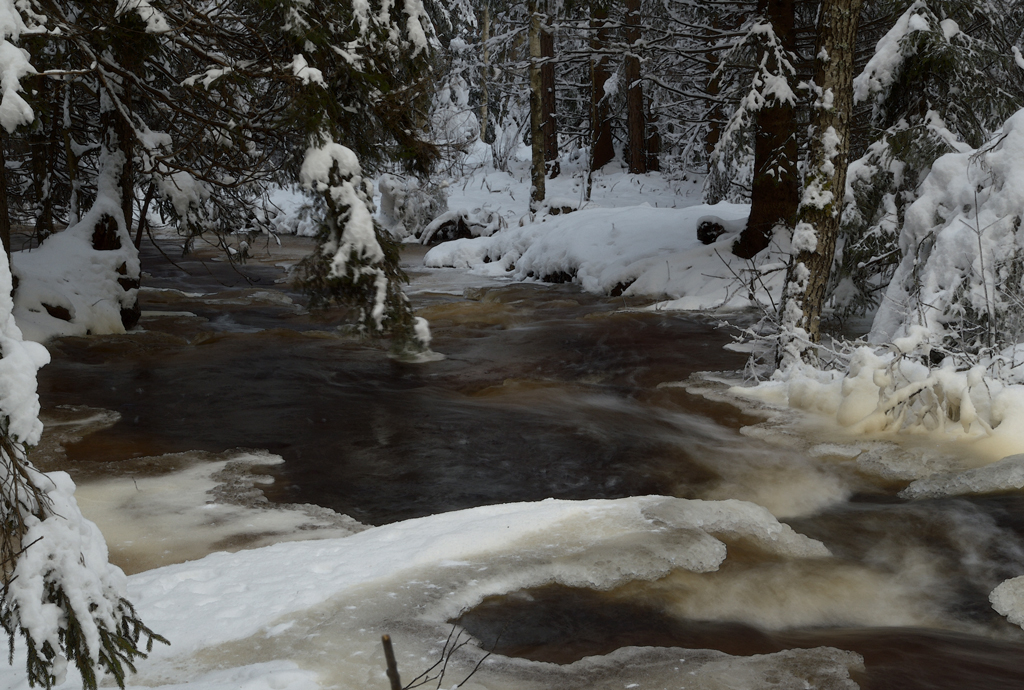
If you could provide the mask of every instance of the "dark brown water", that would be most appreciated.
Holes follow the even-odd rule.
[[[698,581],[681,576],[606,592],[552,586],[489,599],[459,619],[468,631],[499,653],[562,663],[636,644],[716,649],[741,656],[829,644],[863,654],[868,670],[858,681],[866,688],[1024,688],[1024,636],[989,607],[987,593],[1002,580],[1024,573],[1024,500],[1018,496],[902,502],[891,487],[844,467],[818,464],[801,449],[782,450],[741,434],[740,427],[759,421],[731,406],[657,384],[684,380],[696,371],[738,370],[745,357],[722,349],[730,335],[707,318],[622,310],[633,304],[581,294],[573,285],[485,285],[455,296],[418,288],[414,301],[433,326],[434,349],[446,359],[417,365],[390,359],[382,346],[338,332],[339,317],[307,315],[272,259],[236,270],[222,262],[182,261],[186,276],[150,249],[144,257],[147,291],[143,293],[144,333],[115,337],[67,338],[52,344],[53,362],[39,373],[43,409],[79,404],[118,412],[121,421],[65,447],[70,470],[79,477],[118,475],[135,458],[192,450],[266,449],[284,458],[266,495],[281,503],[314,503],[374,525],[486,504],[558,498],[613,498],[648,494],[757,500],[786,516],[793,528],[828,545],[837,563],[804,566],[731,556],[725,568]]]
[[[488,600],[459,620],[462,625],[497,653],[562,664],[610,652],[622,646],[668,646],[692,649],[715,649],[737,656],[775,653],[786,649],[828,646],[857,652],[865,658],[865,672],[856,679],[864,690],[898,690],[902,688],[987,688],[1005,690],[1024,687],[1024,669],[1021,665],[1024,643],[995,641],[962,634],[933,630],[902,628],[791,629],[784,632],[764,631],[743,623],[683,620],[673,617],[656,607],[610,601],[594,591],[555,586]]]
[[[149,286],[219,291],[219,300],[162,292],[144,292],[142,309],[188,311],[206,319],[146,318],[146,334],[121,337],[66,338],[52,346],[53,362],[40,373],[40,391],[44,407],[81,403],[121,413],[118,424],[67,448],[69,461],[83,463],[191,450],[220,451],[237,447],[263,448],[286,458],[272,492],[277,500],[323,505],[373,525],[484,504],[557,498],[619,497],[673,492],[679,485],[706,482],[709,471],[693,464],[678,443],[678,424],[651,413],[651,388],[667,376],[674,381],[701,369],[737,367],[743,360],[720,349],[729,337],[706,320],[651,314],[615,314],[617,304],[582,294],[571,286],[516,286],[483,292],[476,301],[433,295],[423,312],[433,323],[436,350],[447,355],[443,361],[415,365],[388,358],[380,345],[328,332],[335,324],[252,295],[275,287],[266,268],[241,268],[256,282],[251,288],[227,266],[216,263],[204,270],[186,262],[201,284],[183,284],[179,274],[147,267]],[[662,408],[671,394],[659,394]]]

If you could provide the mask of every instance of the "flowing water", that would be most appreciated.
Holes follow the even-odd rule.
[[[1024,499],[1018,494],[905,502],[897,497],[901,468],[923,463],[954,466],[963,460],[936,448],[837,438],[728,403],[714,377],[689,378],[697,372],[741,370],[745,356],[723,350],[731,335],[710,319],[636,310],[641,302],[584,295],[571,285],[507,284],[445,271],[417,269],[422,250],[407,251],[414,305],[431,323],[439,362],[412,363],[390,358],[381,346],[344,334],[337,316],[309,315],[280,270],[308,247],[294,238],[238,270],[221,261],[180,260],[184,273],[152,249],[144,256],[143,329],[130,335],[63,339],[50,345],[54,360],[39,373],[46,433],[35,459],[47,469],[66,468],[78,482],[82,509],[104,529],[115,561],[129,572],[278,541],[350,535],[371,526],[484,505],[528,501],[661,495],[692,499],[742,499],[764,506],[798,532],[826,544],[832,558],[796,558],[766,552],[740,539],[728,540],[729,557],[716,572],[675,570],[657,580],[618,582],[598,588],[539,583],[489,596],[449,618],[511,666],[512,687],[571,687],[554,670],[542,681],[516,658],[554,663],[571,670],[586,656],[621,661],[626,647],[716,650],[742,659],[695,687],[788,687],[757,659],[789,659],[785,650],[834,648],[858,653],[866,665],[853,678],[863,688],[1024,688],[1024,635],[992,610],[987,595],[1001,581],[1024,573]],[[627,663],[668,664],[640,650]],[[711,655],[708,668],[730,657]]]

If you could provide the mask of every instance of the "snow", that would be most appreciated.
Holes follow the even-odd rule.
[[[310,147],[307,151],[300,172],[300,181],[303,185],[323,191],[330,183],[330,174],[333,167],[336,163],[341,177],[360,175],[361,170],[356,154],[343,145],[328,141],[325,145],[318,147]]]
[[[404,0],[403,12],[407,17],[407,31],[409,39],[413,45],[413,57],[427,50],[429,45],[424,26],[430,26],[430,21],[420,0]]]
[[[343,539],[286,543],[232,554],[216,553],[197,561],[150,571],[131,577],[130,596],[150,626],[163,632],[173,644],[159,656],[188,654],[221,642],[251,637],[286,615],[317,607],[351,589],[381,581],[398,580],[433,569],[464,569],[467,564],[513,553],[524,564],[464,582],[465,590],[447,592],[437,614],[453,615],[491,595],[555,581],[604,589],[635,579],[655,579],[678,567],[698,572],[715,571],[726,558],[726,548],[716,535],[747,535],[778,556],[821,557],[829,555],[824,546],[777,522],[765,509],[738,501],[710,502],[654,497],[615,500],[565,501],[496,505],[437,515],[374,528]],[[231,592],[231,597],[209,597],[215,592]],[[606,560],[612,549],[621,550],[612,561]]]
[[[185,171],[176,171],[166,175],[154,175],[154,182],[161,197],[171,203],[177,216],[182,219],[188,218],[192,209],[201,208],[203,204],[210,196],[210,190],[192,175]]]
[[[360,165],[354,152],[342,145],[333,142],[329,142],[320,147],[310,147],[307,151],[300,173],[300,181],[307,189],[329,193],[339,213],[344,210],[346,216],[335,245],[324,250],[334,254],[331,272],[334,277],[346,276],[351,256],[373,263],[382,261],[385,255],[376,237],[373,218],[365,200],[357,188],[363,185]],[[377,296],[374,319],[379,323],[384,309],[383,296],[387,278],[378,272],[377,281]],[[335,168],[338,172],[338,179],[332,179],[332,172]]]
[[[377,649],[381,632],[390,632],[396,643],[401,671],[425,668],[448,632],[448,620],[486,597],[555,582],[604,590],[635,580],[653,580],[679,570],[700,574],[716,571],[728,556],[726,543],[738,540],[775,558],[814,561],[831,557],[823,545],[778,522],[764,508],[739,501],[702,501],[650,496],[615,500],[557,501],[487,506],[372,528],[345,538],[286,543],[230,554],[216,552],[202,559],[147,571],[129,578],[127,591],[144,621],[170,639],[170,647],[158,646],[129,681],[129,686],[208,690],[243,687],[252,690],[387,687]],[[594,657],[566,667],[494,656],[469,687],[509,688],[566,686],[654,688],[695,675],[712,684],[730,678],[729,687],[765,688],[766,678],[781,677],[780,687],[854,687],[848,673],[861,665],[858,655],[824,648],[737,659],[715,651],[626,648],[604,657]],[[19,668],[1,667],[0,685],[16,690],[26,687]],[[453,664],[455,672],[473,664],[483,652],[471,645]]]
[[[286,234],[307,237],[315,237],[319,230],[319,225],[310,196],[301,189],[286,187],[274,187],[268,192],[270,216],[268,220],[276,234]]]
[[[699,205],[700,186],[690,181],[671,181],[656,173],[645,176],[628,175],[613,162],[592,176],[592,201],[585,200],[584,159],[563,159],[561,176],[546,182],[549,192],[544,211],[533,217],[526,213],[529,185],[523,151],[517,156],[510,173],[482,167],[449,187],[448,213],[426,227],[421,235],[428,238],[442,222],[462,217],[470,228],[484,236],[445,242],[430,250],[423,261],[428,268],[464,268],[477,275],[519,281],[557,277],[571,280],[587,291],[602,294],[621,291],[624,296],[668,299],[651,308],[689,310],[721,307],[740,308],[777,299],[781,289],[781,271],[768,275],[767,290],[744,284],[742,276],[749,275],[750,265],[732,255],[730,245],[744,226],[750,208],[746,205],[722,203],[713,206]],[[706,221],[721,224],[726,232],[708,246],[697,239],[697,228]],[[782,261],[789,244],[783,237],[769,255],[757,259],[770,270]]]
[[[743,297],[730,295],[728,286],[735,282],[728,266],[742,263],[731,258],[730,245],[745,220],[747,207],[722,203],[715,206],[695,206],[684,209],[629,207],[613,209],[590,208],[563,215],[544,217],[541,222],[506,229],[487,237],[458,240],[442,244],[429,251],[424,260],[426,266],[468,268],[485,275],[510,277],[513,281],[567,274],[586,291],[607,294],[618,286],[626,286],[623,295],[662,296],[678,299],[699,294],[700,304],[708,306],[744,306],[750,303]],[[697,226],[704,220],[716,221],[732,230],[712,245],[703,245],[697,238]],[[706,290],[708,282],[715,282],[720,289],[714,292]]]
[[[95,663],[101,646],[99,625],[108,630],[116,629],[120,618],[115,608],[122,597],[126,596],[126,578],[120,569],[109,564],[106,544],[95,524],[83,518],[73,496],[75,485],[65,472],[51,472],[35,481],[44,491],[52,506],[52,513],[42,520],[31,514],[25,515],[27,530],[23,541],[31,545],[18,558],[7,594],[16,607],[19,622],[39,649],[46,643],[54,649],[60,649],[59,637],[67,623],[61,607],[54,603],[48,603],[48,589],[61,586],[68,594],[68,608],[74,611],[81,627],[81,632]]]
[[[14,306],[11,296],[12,276],[5,262],[0,262],[0,354],[0,412],[8,421],[7,431],[16,440],[33,446],[38,441],[43,428],[38,419],[39,403],[36,391],[36,371],[49,362],[49,352],[42,346],[33,342],[26,342],[12,314]]]
[[[895,25],[874,46],[874,52],[861,73],[853,81],[853,98],[856,103],[863,102],[872,96],[883,92],[892,85],[903,59],[901,42],[912,31],[910,19],[919,15],[915,13],[926,6],[924,0],[916,0],[896,21]],[[927,24],[924,29],[928,29]]]
[[[980,149],[948,154],[938,159],[922,184],[918,199],[908,208],[899,243],[904,256],[890,284],[871,332],[871,342],[883,342],[902,336],[910,324],[924,324],[936,345],[948,336],[963,339],[968,347],[974,337],[957,331],[967,309],[999,320],[1004,311],[1013,312],[1016,286],[1005,284],[1018,251],[1017,229],[1024,206],[1024,168],[1019,162],[1024,154],[1024,110],[1008,119],[1001,132]]]
[[[802,251],[813,252],[817,249],[817,235],[813,225],[806,223],[799,223],[794,230],[792,241],[792,249],[795,254]]]
[[[115,16],[119,16],[127,12],[134,10],[146,24],[146,29],[147,33],[165,33],[171,30],[164,16],[160,11],[153,7],[149,0],[118,0]]]
[[[38,248],[17,252],[12,256],[13,269],[19,280],[19,288],[15,298],[14,315],[26,339],[42,343],[53,337],[124,332],[120,310],[134,303],[137,287],[126,290],[117,282],[120,277],[138,276],[140,269],[139,259],[124,224],[119,204],[109,197],[100,197],[77,224],[47,238]],[[122,249],[99,251],[92,249],[92,235],[95,224],[104,215],[115,219]],[[69,321],[50,315],[44,305],[66,309],[70,316]],[[123,266],[124,274],[117,271]]]
[[[983,467],[955,473],[940,473],[914,481],[900,493],[902,497],[913,499],[955,495],[974,495],[1010,491],[1024,489],[1024,455],[1013,455]]]
[[[305,86],[311,83],[327,87],[321,70],[310,67],[305,57],[301,54],[295,54],[290,65],[293,75],[300,79]]]
[[[20,79],[37,72],[29,61],[29,53],[8,40],[18,41],[21,35],[28,31],[23,19],[13,0],[0,0],[0,90],[2,94],[0,101],[0,124],[8,133],[12,133],[17,127],[32,122],[35,116],[31,108],[18,92],[21,91]]]

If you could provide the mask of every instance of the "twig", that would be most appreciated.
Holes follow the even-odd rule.
[[[402,690],[402,688],[390,636],[386,634],[381,637],[387,666],[386,672],[391,686],[391,690]]]

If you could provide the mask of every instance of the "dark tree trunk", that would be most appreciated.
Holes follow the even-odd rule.
[[[755,126],[755,156],[751,195],[751,212],[747,224],[739,239],[733,244],[733,253],[741,258],[750,259],[769,245],[775,227],[781,225],[793,227],[799,200],[799,186],[796,167],[797,151],[795,110],[792,104],[774,101],[767,104],[758,111]],[[795,0],[759,0],[758,9],[771,23],[783,47],[791,53],[795,48]],[[782,68],[769,53],[767,63],[768,70],[776,74]]]
[[[121,203],[126,229],[130,236],[133,224],[135,196],[134,133],[130,124],[125,118],[119,116],[116,120],[116,129],[120,151],[124,156],[124,160],[120,178],[121,196]],[[131,103],[130,84],[126,84],[124,98],[126,102]]]
[[[11,227],[7,189],[6,162],[6,153],[5,148],[7,140],[7,133],[0,133],[0,240],[3,244],[9,266],[12,268],[12,278],[13,276],[13,267],[11,264]]]
[[[541,68],[542,107],[542,128],[544,136],[544,156],[549,177],[554,178],[559,174],[560,168],[558,163],[559,153],[556,108],[554,30],[550,25],[553,19],[551,12],[545,15],[540,36],[540,48],[543,62]]]
[[[129,123],[113,105],[104,108],[101,104],[100,122],[103,129],[100,162],[106,169],[100,171],[100,175],[116,175],[121,207],[126,230],[130,236],[134,207],[134,164],[133,160],[134,134]],[[91,238],[92,248],[98,251],[113,251],[122,249],[123,245],[117,219],[105,212],[96,220]],[[121,320],[126,331],[136,326],[141,315],[137,294],[134,301],[120,309]],[[139,275],[130,275],[126,262],[116,268],[118,283],[126,293],[140,287]]]
[[[541,71],[539,63],[542,57],[541,50],[541,16],[539,12],[538,0],[528,0],[528,10],[530,15],[529,32],[529,53],[530,57],[529,68],[530,95],[531,147],[532,154],[530,211],[537,212],[546,195],[545,184],[545,155],[543,124],[543,104]]]
[[[815,64],[815,84],[832,95],[832,108],[816,103],[811,115],[812,136],[808,172],[805,182],[805,198],[797,217],[797,234],[803,230],[814,231],[814,247],[804,246],[790,263],[787,282],[792,287],[786,297],[799,304],[801,315],[796,327],[805,331],[807,341],[794,344],[804,360],[816,359],[811,344],[820,342],[820,318],[835,251],[843,203],[849,157],[851,121],[853,109],[852,85],[857,27],[863,0],[824,0],[820,9]]]
[[[625,61],[625,77],[627,85],[627,120],[629,172],[636,174],[647,173],[646,130],[639,50],[641,37],[641,29],[640,0],[626,0],[626,10],[625,33],[628,51]]]
[[[662,143],[662,139],[659,131],[655,125],[656,117],[652,115],[648,119],[648,133],[645,144],[646,152],[646,160],[647,170],[651,172],[660,171],[660,157]]]
[[[614,158],[614,152],[611,123],[608,113],[608,105],[605,99],[605,85],[610,75],[608,67],[609,58],[605,53],[610,42],[610,32],[607,26],[609,11],[607,4],[594,1],[591,5],[591,48],[592,52],[591,65],[591,111],[590,115],[591,133],[591,153],[590,170],[594,171],[600,169]]]
[[[480,140],[486,143],[489,112],[489,99],[488,82],[490,78],[490,50],[487,44],[490,38],[491,17],[489,3],[485,3],[482,10],[481,27],[482,59],[480,81],[481,98],[480,111]]]
[[[707,75],[706,92],[713,100],[718,98],[721,91],[721,82],[716,73],[719,63],[719,57],[718,52],[715,48],[717,43],[718,31],[721,27],[721,21],[716,17],[712,19],[710,30],[707,30],[706,39],[708,48],[705,54]],[[721,137],[721,132],[724,116],[722,105],[716,99],[713,103],[707,114],[708,128],[705,135],[705,153],[710,159]]]

